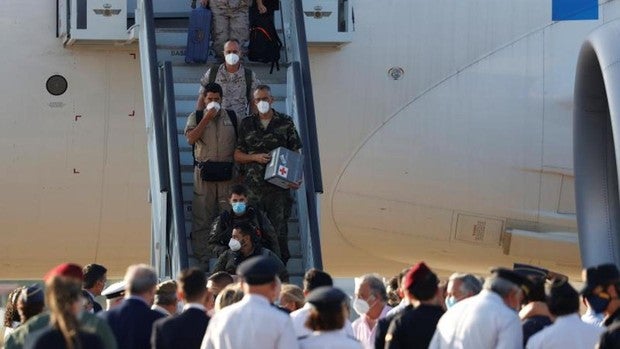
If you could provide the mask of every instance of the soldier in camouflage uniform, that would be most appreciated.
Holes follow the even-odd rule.
[[[260,82],[252,71],[242,66],[241,61],[241,55],[239,41],[233,39],[226,42],[223,53],[228,57],[225,62],[218,67],[213,66],[207,70],[201,80],[201,86],[203,86],[210,82],[217,82],[223,89],[223,98],[222,105],[223,109],[234,110],[240,122],[247,114],[248,105],[250,101],[252,92]],[[196,105],[196,110],[203,110],[205,106],[202,96],[203,88],[201,87],[198,98]],[[212,70],[217,68],[217,73]],[[248,84],[248,77],[250,80]]]
[[[280,113],[271,108],[273,100],[269,86],[265,85],[258,85],[254,93],[254,101],[259,112],[244,119],[239,127],[237,147],[234,156],[236,162],[245,164],[246,172],[245,182],[251,192],[250,202],[254,203],[265,212],[277,231],[282,260],[286,263],[290,257],[288,246],[288,220],[290,216],[292,200],[289,189],[283,189],[264,180],[265,169],[270,160],[269,152],[281,146],[293,151],[299,151],[302,146],[300,138],[290,117]],[[299,184],[291,186],[291,190],[299,188]]]
[[[243,47],[247,47],[247,43],[249,40],[249,10],[252,0],[210,0],[210,8],[213,14],[212,21],[212,31],[213,47],[218,58],[223,58],[221,54],[226,40],[233,38],[239,40]],[[202,5],[208,4],[209,0],[202,0]]]

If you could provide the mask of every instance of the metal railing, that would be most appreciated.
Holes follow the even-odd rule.
[[[286,51],[289,62],[287,73],[287,98],[290,102],[290,112],[298,127],[303,144],[304,162],[304,182],[301,190],[297,190],[297,199],[299,224],[302,246],[302,256],[305,269],[312,268],[323,269],[320,239],[319,206],[318,193],[323,193],[323,188],[314,105],[307,46],[304,21],[303,9],[301,0],[282,1],[281,11],[283,26],[284,40],[287,44]]]
[[[152,0],[139,0],[136,12],[136,24],[138,28],[141,66],[147,135],[150,182],[150,196],[152,221],[151,254],[151,263],[157,270],[160,277],[175,277],[180,270],[188,267],[187,242],[183,219],[182,196],[175,117],[174,92],[171,68],[169,61],[160,68],[157,61],[155,37],[155,26]]]

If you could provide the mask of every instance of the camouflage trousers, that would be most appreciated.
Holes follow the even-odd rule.
[[[270,191],[262,193],[259,191],[252,191],[251,189],[250,201],[266,214],[273,226],[277,236],[282,260],[285,265],[290,258],[290,254],[288,244],[288,223],[291,213],[292,197],[291,199],[290,190],[286,190]]]
[[[211,6],[213,16],[212,29],[213,48],[217,58],[223,58],[223,51],[225,42],[230,39],[237,39],[240,43],[244,54],[249,40],[249,7],[243,6],[233,9],[225,7]]]
[[[199,262],[204,269],[208,268],[210,258],[213,257],[208,245],[208,240],[212,223],[215,217],[219,215],[224,210],[229,210],[230,206],[228,199],[229,192],[232,181],[218,182],[207,182],[202,180],[200,174],[200,168],[194,167],[194,187],[192,205],[192,225],[191,238],[193,255]]]

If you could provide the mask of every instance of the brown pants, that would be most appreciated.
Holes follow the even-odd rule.
[[[208,182],[201,179],[199,168],[195,167],[194,172],[194,187],[192,205],[192,231],[191,236],[193,255],[204,266],[208,266],[209,258],[216,256],[211,256],[208,246],[208,239],[213,219],[217,216],[224,210],[230,210],[230,205],[228,201],[229,192],[232,181],[218,182]]]

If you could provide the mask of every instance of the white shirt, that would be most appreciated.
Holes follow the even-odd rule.
[[[523,334],[520,320],[516,311],[509,308],[498,294],[488,290],[483,290],[477,295],[461,301],[448,310],[441,318],[428,348],[468,348],[523,349]]]
[[[151,309],[160,313],[166,316],[170,316],[172,315],[169,311],[162,307],[154,304],[154,305],[151,306]]]
[[[311,330],[305,326],[305,324],[308,318],[312,304],[306,303],[303,307],[290,313],[291,320],[292,320],[295,331],[296,336],[299,337],[306,336],[312,334]],[[354,335],[350,320],[346,319],[345,325],[340,331],[349,336],[354,337]]]
[[[285,313],[272,306],[265,297],[255,294],[246,294],[241,301],[226,307],[216,313],[209,323],[200,349],[220,349],[227,348],[231,349],[248,348],[281,349],[294,349],[299,347],[290,317]]]
[[[390,315],[396,314],[403,310],[410,304],[410,301],[408,300],[409,299],[403,298],[400,303],[389,311],[388,310],[387,316],[392,316]]]
[[[361,343],[343,333],[341,329],[336,331],[314,332],[299,341],[300,347],[302,349],[362,349]]]
[[[580,318],[578,313],[558,317],[552,325],[546,327],[542,330],[535,334],[528,340],[526,348],[531,349],[546,348],[551,349],[555,348],[566,349],[576,348],[574,349],[593,348],[598,343],[600,336],[606,329],[590,324],[584,323]]]
[[[366,314],[362,315],[352,323],[352,328],[354,333],[354,337],[361,342],[364,349],[374,349],[374,345],[377,326],[378,320],[379,320],[387,316],[387,314],[392,308],[386,304],[379,316],[376,320],[375,325],[371,330],[366,321]]]
[[[186,303],[183,307],[183,311],[185,311],[189,309],[196,309],[204,311],[206,313],[208,311],[204,305],[199,303]]]
[[[587,308],[586,312],[581,316],[581,320],[586,323],[601,327],[604,327],[604,323],[605,315],[604,313],[595,313],[591,308]]]

